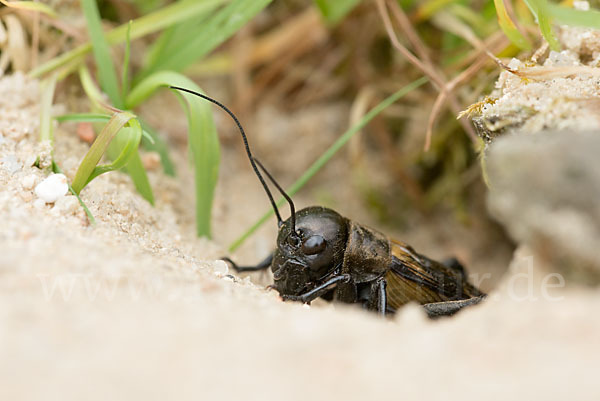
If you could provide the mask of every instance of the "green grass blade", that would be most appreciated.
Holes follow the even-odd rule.
[[[340,149],[358,132],[369,122],[375,117],[392,104],[404,96],[428,81],[427,78],[423,77],[405,86],[385,99],[363,116],[361,120],[349,129],[332,144],[304,173],[293,185],[286,190],[288,195],[292,196],[300,190],[336,153]],[[269,210],[253,225],[240,237],[233,242],[229,247],[229,251],[232,252],[237,248],[274,214],[273,210]],[[282,198],[278,200],[277,205],[281,207],[286,201]]]
[[[76,173],[72,186],[75,191],[78,195],[88,182],[88,179],[96,167],[102,156],[106,151],[110,143],[124,125],[136,116],[128,112],[120,112],[114,114],[98,136],[83,159]]]
[[[146,59],[144,65],[146,67],[156,65],[161,57],[169,57],[169,54],[175,54],[180,47],[191,37],[196,36],[205,20],[211,16],[208,13],[197,20],[189,20],[177,25],[172,26],[165,30],[150,48],[146,56]]]
[[[155,201],[152,189],[142,162],[138,149],[136,147],[129,161],[125,167],[125,170],[131,178],[137,190],[143,198],[147,200],[151,205],[155,205]]]
[[[111,116],[107,114],[95,113],[72,113],[60,115],[55,117],[55,120],[61,123],[64,122],[106,122],[110,120]]]
[[[164,70],[181,71],[211,51],[234,34],[247,22],[267,6],[273,0],[233,0],[230,4],[200,24],[195,34],[183,37],[177,42],[165,47],[161,53],[153,58],[154,62],[141,72],[136,82],[156,72]]]
[[[545,0],[524,0],[527,5],[536,18],[538,24],[543,37],[548,43],[551,50],[560,51],[561,47],[552,29],[551,22],[551,16],[549,11],[548,2]]]
[[[504,33],[513,44],[522,49],[531,50],[531,44],[527,38],[521,34],[514,23],[511,19],[505,7],[503,0],[494,0],[499,25]]]
[[[342,20],[345,16],[361,2],[361,0],[314,0],[321,13],[326,20],[330,24],[335,24]]]
[[[586,11],[569,8],[553,4],[549,4],[549,11],[551,15],[557,23],[566,25],[600,29],[600,11],[591,9]]]
[[[68,187],[70,192],[76,197],[84,211],[91,225],[95,225],[96,223],[95,219],[93,215],[87,206],[83,201],[79,195],[79,194],[75,192],[71,185],[71,184],[68,183]],[[52,169],[54,173],[59,173],[64,174],[62,170],[55,161],[52,161]]]
[[[132,41],[148,34],[157,32],[175,24],[206,14],[225,2],[227,0],[205,0],[203,1],[180,1],[169,5],[155,12],[145,15],[131,22],[130,35]],[[29,74],[33,77],[39,77],[64,66],[82,62],[85,55],[92,50],[92,45],[88,42],[72,50],[52,59],[32,70]],[[129,23],[120,26],[106,33],[106,40],[112,45],[124,42],[126,39]]]
[[[79,78],[85,93],[96,109],[104,109],[103,102],[104,100],[102,94],[95,84],[91,76],[87,67],[83,66],[79,69]]]
[[[129,21],[128,28],[126,36],[126,45],[125,49],[124,60],[122,69],[121,92],[121,99],[125,100],[130,88],[129,75],[129,69],[131,46],[131,25],[132,21]]]
[[[120,109],[124,108],[118,84],[116,71],[115,71],[110,52],[110,48],[104,34],[98,9],[95,0],[82,0],[81,4],[86,19],[88,31],[92,45],[94,57],[97,66],[100,85],[109,98],[114,106]]]
[[[182,94],[176,93],[181,101],[188,119],[189,142],[194,164],[196,199],[196,217],[197,235],[210,237],[210,222],[214,192],[218,176],[220,154],[218,137],[212,116],[211,104],[191,94]],[[149,76],[132,89],[127,99],[127,106],[132,108],[144,101],[157,89],[169,85],[174,85],[188,88],[200,92],[200,88],[188,78],[178,73],[167,71],[162,71]]]
[[[6,6],[11,8],[29,11],[39,12],[47,15],[54,18],[58,17],[57,13],[49,6],[45,4],[37,2],[31,1],[13,1],[9,2],[4,0],[0,0],[0,3]]]
[[[56,75],[53,75],[41,82],[40,126],[40,141],[50,140],[52,143],[53,139],[52,106],[56,83]]]
[[[456,0],[426,0],[419,5],[414,15],[415,22],[418,22],[430,19],[434,14],[448,6],[448,5],[456,2]]]
[[[107,151],[112,160],[109,164],[96,166],[88,178],[86,185],[96,177],[104,173],[124,168],[128,163],[139,145],[142,133],[141,127],[138,121],[132,118],[129,122],[130,126],[122,128],[113,139],[110,143]]]
[[[73,113],[71,114],[66,114],[54,117],[57,122],[88,122],[92,123],[107,122],[110,120],[111,116],[106,114],[96,113]],[[148,144],[148,146],[154,146],[156,143],[154,136],[149,133],[142,124],[142,140],[145,140]]]

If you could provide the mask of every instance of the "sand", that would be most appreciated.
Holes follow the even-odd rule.
[[[270,276],[232,277],[219,257],[225,253],[226,244],[243,230],[267,205],[259,189],[237,188],[253,179],[233,162],[225,162],[220,176],[229,180],[218,191],[215,209],[215,241],[194,238],[185,161],[177,181],[156,170],[149,172],[158,199],[154,209],[138,196],[125,174],[111,172],[96,179],[81,193],[98,222],[93,227],[70,195],[53,205],[39,204],[32,188],[50,173],[30,165],[37,155],[48,157],[48,144],[38,144],[36,136],[38,122],[37,83],[18,74],[0,79],[0,189],[0,400],[39,400],[292,399],[450,399],[598,399],[597,364],[600,357],[600,321],[596,318],[600,297],[595,290],[573,287],[543,289],[533,267],[528,277],[527,249],[521,249],[512,267],[486,302],[461,313],[454,318],[429,321],[418,306],[407,306],[395,318],[386,320],[352,307],[318,303],[310,307],[281,301],[275,292],[263,289]],[[71,179],[88,145],[76,138],[76,126],[56,129],[55,157]],[[234,257],[238,260],[258,261],[274,244],[275,226],[270,223]],[[483,263],[474,263],[481,275],[487,270]],[[308,202],[311,193],[299,198],[299,203]],[[415,241],[425,244],[421,234],[415,233]],[[246,206],[238,207],[242,195]]]

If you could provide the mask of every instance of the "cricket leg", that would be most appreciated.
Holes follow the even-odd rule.
[[[443,316],[450,316],[456,313],[463,308],[480,303],[486,296],[479,296],[463,300],[440,302],[424,304],[422,305],[426,312],[430,318],[435,318]]]
[[[333,288],[338,284],[344,282],[348,282],[351,280],[351,276],[348,274],[342,274],[332,278],[328,280],[322,284],[309,291],[304,294],[298,296],[294,295],[288,295],[282,294],[281,297],[285,300],[297,301],[305,303],[309,303],[315,299],[323,295]]]
[[[239,273],[240,272],[248,272],[264,270],[270,267],[271,263],[273,259],[273,254],[270,254],[269,256],[258,264],[254,266],[239,266],[228,257],[222,257],[221,259],[230,264],[235,271]]]
[[[378,303],[377,308],[380,315],[384,317],[386,315],[387,303],[387,295],[386,291],[387,283],[384,278],[380,278],[375,284],[375,286],[377,293],[377,299]]]

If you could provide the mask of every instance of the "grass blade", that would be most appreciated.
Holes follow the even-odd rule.
[[[358,132],[369,122],[389,106],[413,90],[424,84],[428,81],[427,78],[423,77],[405,86],[385,99],[363,116],[363,118],[343,134],[322,154],[286,192],[289,196],[293,196],[297,192],[334,156],[337,151],[341,148]],[[274,214],[273,210],[269,210],[253,225],[241,236],[229,246],[229,251],[232,252],[237,248]],[[277,205],[281,207],[286,201],[282,198],[278,200]]]
[[[4,0],[0,0],[0,3],[6,6],[11,8],[29,11],[39,12],[47,15],[54,18],[58,17],[57,13],[49,6],[45,4],[37,2],[31,1],[13,1],[9,2]]]
[[[84,211],[91,225],[95,225],[96,223],[95,219],[93,215],[87,206],[83,201],[79,195],[79,194],[75,192],[71,185],[72,184],[67,183],[68,185],[69,191],[76,197]],[[54,173],[59,173],[64,174],[62,170],[55,161],[52,161],[52,169]]]
[[[114,114],[98,136],[83,159],[76,173],[72,186],[75,191],[78,195],[88,182],[88,179],[92,174],[102,156],[106,151],[110,143],[122,127],[136,117],[128,112],[120,112]]]
[[[321,13],[326,20],[330,24],[335,24],[342,20],[347,14],[359,4],[361,0],[314,0]]]
[[[132,40],[139,38],[151,33],[157,32],[170,26],[192,18],[197,18],[210,12],[227,0],[205,0],[203,1],[179,1],[167,6],[157,11],[141,17],[131,22],[130,35]],[[92,44],[88,42],[45,63],[39,66],[30,72],[31,77],[39,77],[64,66],[74,63],[80,63],[85,55],[92,50]],[[126,39],[129,23],[120,26],[108,32],[105,36],[108,43],[112,45],[124,42]]]
[[[40,141],[53,141],[52,109],[52,105],[56,83],[56,75],[52,75],[42,82],[41,87],[40,122]]]
[[[130,32],[131,34],[131,21],[129,21],[128,28],[126,36],[126,44],[123,65],[122,69],[121,92],[121,98],[123,101],[125,100],[130,88],[129,75],[129,67],[131,47],[130,45],[131,43]]]
[[[109,164],[96,166],[88,178],[86,184],[101,174],[123,168],[127,165],[140,143],[142,131],[139,123],[136,119],[132,119],[129,121],[130,127],[125,127],[121,129],[109,144],[107,151],[112,160]]]
[[[504,4],[504,0],[494,0],[494,4],[496,8],[497,18],[501,29],[511,42],[521,49],[531,50],[531,44],[527,38],[521,34],[514,23],[511,19],[506,9]]]
[[[210,103],[190,94],[176,94],[181,101],[188,119],[189,142],[194,164],[196,199],[196,224],[198,236],[210,237],[210,224],[214,190],[217,183],[220,154],[218,137],[212,116],[212,109]],[[126,102],[129,108],[133,108],[149,97],[156,89],[169,85],[174,85],[184,87],[201,92],[200,88],[191,80],[180,74],[168,71],[163,71],[152,75],[142,81],[131,90]]]
[[[55,117],[55,120],[61,123],[64,122],[106,122],[110,120],[111,116],[106,114],[96,113],[74,113],[70,114],[66,114],[60,115]]]
[[[102,94],[95,84],[91,76],[87,67],[83,66],[79,69],[79,75],[80,81],[85,92],[88,98],[92,103],[93,107],[97,109],[104,109],[104,100]]]
[[[574,9],[552,4],[549,4],[549,12],[556,21],[557,23],[566,25],[600,29],[600,11],[591,9],[586,11]]]
[[[99,13],[95,0],[81,0],[82,7],[86,20],[89,34],[93,49],[94,58],[98,69],[98,74],[100,85],[104,91],[109,97],[113,105],[119,109],[123,109],[123,102],[120,92],[117,79],[117,75],[112,62],[109,45],[105,38]]]
[[[137,148],[136,147],[125,168],[126,173],[131,177],[135,187],[142,197],[148,201],[153,206],[155,202],[152,189],[140,156]]]
[[[548,4],[546,0],[524,0],[527,5],[536,18],[538,24],[542,35],[548,43],[551,50],[560,51],[561,47],[552,29],[551,22],[551,16],[549,10]]]
[[[92,123],[107,122],[110,120],[111,116],[106,114],[96,113],[73,113],[71,114],[66,114],[54,117],[57,122],[88,122]],[[144,140],[151,146],[155,145],[155,141],[154,137],[150,133],[146,131],[142,123],[142,140]]]
[[[233,0],[231,3],[201,24],[197,25],[198,29],[193,35],[189,34],[177,42],[164,47],[163,51],[153,57],[154,62],[141,72],[136,81],[140,80],[158,71],[165,70],[180,71],[211,51],[239,30],[245,23],[251,19],[269,4],[273,0]]]

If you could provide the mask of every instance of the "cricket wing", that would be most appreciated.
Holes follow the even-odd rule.
[[[454,300],[467,299],[481,294],[476,288],[467,282],[461,272],[419,254],[407,244],[397,241],[391,240],[392,267],[385,275],[387,284],[386,293],[389,307],[396,309],[409,302],[415,302],[423,304]]]

